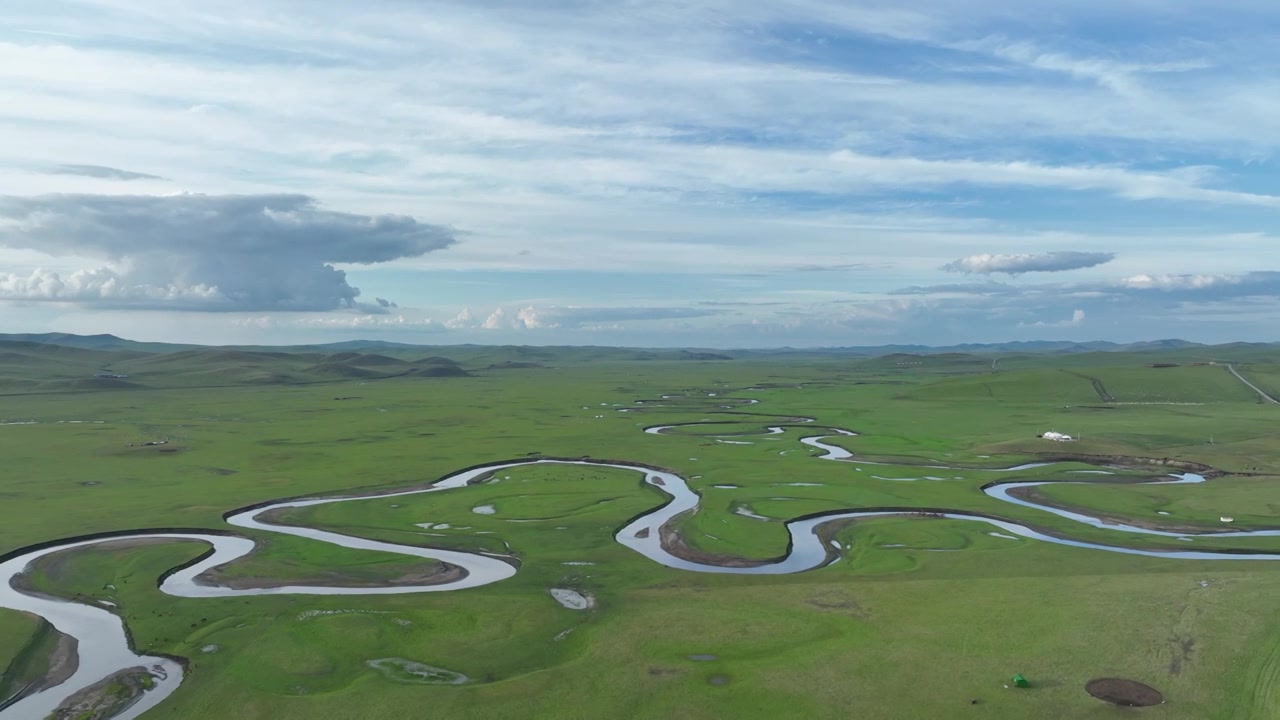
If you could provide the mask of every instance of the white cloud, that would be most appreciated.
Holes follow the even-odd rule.
[[[482,320],[466,307],[454,318],[444,323],[451,329],[510,330],[545,330],[566,328],[579,329],[617,329],[628,324],[683,320],[712,317],[724,314],[724,309],[705,307],[619,307],[595,306],[545,306],[526,305],[512,308],[497,307]]]
[[[1230,285],[1235,285],[1243,282],[1244,276],[1220,275],[1197,275],[1193,274],[1173,275],[1167,274],[1159,275],[1139,274],[1117,280],[1116,285],[1123,288],[1143,290],[1195,290],[1211,288],[1225,284]]]
[[[212,16],[196,3],[152,0],[49,0],[5,9],[10,23],[42,34],[9,34],[0,45],[1,194],[102,194],[128,189],[153,194],[188,189],[263,197],[302,193],[360,219],[409,214],[465,229],[466,242],[427,255],[391,254],[403,276],[358,274],[370,255],[337,257],[316,233],[294,233],[299,255],[276,243],[262,260],[235,245],[248,234],[201,227],[168,235],[208,237],[233,251],[180,248],[175,258],[114,241],[61,243],[52,231],[26,244],[57,257],[0,256],[6,298],[77,298],[96,307],[361,308],[354,284],[387,297],[377,282],[393,282],[402,307],[437,301],[432,276],[407,274],[433,269],[650,272],[654,279],[646,293],[558,282],[545,291],[534,273],[484,285],[446,303],[486,309],[475,317],[440,313],[455,328],[491,333],[727,323],[737,319],[599,314],[602,304],[652,308],[716,300],[868,298],[905,286],[927,301],[941,265],[976,247],[996,257],[1041,256],[1040,248],[1123,249],[1114,269],[1131,280],[1060,290],[1158,307],[1198,295],[1266,296],[1272,281],[1260,278],[1199,288],[1176,273],[1238,275],[1253,267],[1276,240],[1257,233],[1280,203],[1242,162],[1267,162],[1280,145],[1280,91],[1265,34],[1258,3],[1165,7],[1155,21],[1141,7],[1087,0],[1029,5],[1008,0],[926,0],[910,5],[830,0],[500,3],[500,13],[467,1],[346,3],[231,0]],[[1002,301],[1055,290],[961,290],[950,293],[999,306],[1009,327],[1061,316],[1037,310],[1023,315]],[[903,310],[870,304],[850,314],[869,324],[880,314],[927,329],[928,318],[960,306],[954,302]],[[737,276],[783,268],[861,265],[877,267],[877,273],[810,273],[764,282]],[[1135,31],[1101,46],[1080,31],[1103,22]],[[344,229],[358,239],[380,234],[358,221]],[[387,301],[369,309],[402,314]]]
[[[108,267],[95,270],[81,270],[66,275],[39,269],[26,276],[0,272],[0,300],[73,302],[87,304],[114,305],[165,305],[198,307],[222,301],[217,287],[205,285],[158,284],[140,283],[120,275]]]
[[[1156,62],[1125,62],[1102,58],[1078,58],[1065,53],[1047,52],[1028,42],[1002,42],[998,39],[988,39],[977,43],[962,43],[961,47],[978,50],[988,49],[996,56],[1042,70],[1065,73],[1080,78],[1088,79],[1116,92],[1130,94],[1137,91],[1134,80],[1135,76],[1147,74],[1182,73],[1208,69],[1212,65],[1204,59],[1177,60]]]
[[[266,315],[236,318],[231,322],[235,326],[260,330],[287,329],[394,332],[399,331],[418,333],[426,332],[437,333],[447,331],[446,325],[428,317],[417,317],[405,314],[360,314],[350,313],[326,315],[284,313],[273,315]]]
[[[943,266],[942,270],[950,272],[960,272],[970,274],[981,274],[1004,273],[1013,275],[1031,272],[1059,272],[1092,267],[1110,262],[1115,257],[1114,253],[1065,251],[1058,252],[1011,254],[982,254],[965,257]]]
[[[503,308],[497,307],[482,324],[481,327],[488,330],[514,328],[516,323],[515,319],[509,320]]]
[[[216,311],[257,310],[326,310],[355,307],[360,293],[332,263],[369,264],[422,255],[454,243],[450,229],[424,224],[405,216],[368,216],[323,210],[305,195],[213,196],[184,194],[168,196],[57,195],[28,197],[0,196],[0,245],[57,255],[98,256],[112,263],[112,267],[61,275],[39,271],[28,277],[3,275],[0,298]],[[385,310],[389,303],[370,306]]]
[[[452,329],[457,329],[474,327],[474,318],[471,312],[470,308],[463,308],[455,317],[444,322],[445,326]]]
[[[1077,327],[1083,324],[1086,316],[1086,311],[1079,309],[1074,310],[1070,319],[1058,321],[1039,321],[1028,323],[1019,323],[1017,327],[1024,328],[1054,328]]]

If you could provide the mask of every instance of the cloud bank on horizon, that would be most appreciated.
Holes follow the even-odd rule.
[[[1098,0],[1050,0],[1033,8],[1004,0],[922,0],[910,9],[878,0],[713,0],[622,5],[596,0],[478,5],[468,2],[229,0],[214,11],[188,0],[11,0],[0,15],[0,326],[17,331],[87,331],[197,342],[311,342],[369,336],[406,341],[756,346],[1071,339],[1273,340],[1280,295],[1276,211],[1280,210],[1278,52],[1266,31],[1280,15],[1265,3],[1178,4],[1160,16]]]

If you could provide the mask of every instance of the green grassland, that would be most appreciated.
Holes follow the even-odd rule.
[[[160,594],[155,578],[204,551],[196,542],[96,548],[47,559],[28,574],[41,592],[117,604],[138,650],[183,656],[191,662],[184,685],[146,718],[618,717],[1113,718],[1122,714],[1081,691],[1092,676],[1128,676],[1161,688],[1169,702],[1141,713],[1159,719],[1259,718],[1280,713],[1280,618],[1272,610],[1280,587],[1280,562],[1184,561],[1124,555],[995,536],[988,524],[897,516],[829,527],[841,557],[825,569],[788,576],[734,576],[669,570],[616,543],[614,532],[664,499],[634,471],[544,464],[499,471],[490,482],[458,490],[330,504],[288,511],[279,520],[399,543],[508,553],[520,563],[515,578],[473,590],[389,596],[266,596],[185,600]],[[1042,487],[1043,496],[1065,506],[1137,520],[1220,528],[1225,513],[1240,527],[1280,527],[1280,408],[1264,405],[1221,367],[1191,365],[1189,351],[1013,357],[998,362],[959,353],[929,361],[848,358],[703,360],[673,355],[643,359],[609,350],[473,349],[447,356],[430,349],[289,353],[184,349],[160,355],[131,351],[22,349],[4,364],[0,421],[36,423],[0,426],[8,471],[0,482],[0,553],[57,537],[136,528],[223,528],[224,512],[281,497],[420,486],[475,463],[538,457],[615,459],[671,468],[703,497],[699,511],[679,520],[687,544],[709,554],[764,559],[786,553],[785,520],[810,513],[865,507],[948,508],[996,515],[1079,540],[1129,547],[1280,549],[1280,538],[1176,540],[1095,528],[984,496],[983,484],[1016,478],[1097,482]],[[372,581],[423,571],[423,562],[264,533],[258,553],[222,570],[222,580]],[[1077,474],[1096,466],[1069,461],[1013,474],[983,470],[1033,460],[1045,453],[1180,459],[1239,473],[1194,486],[1134,485],[1168,470],[1118,461],[1114,477]],[[42,641],[31,617],[0,611],[0,669]],[[368,662],[399,657],[468,676],[464,685],[424,684],[381,672]],[[815,426],[847,427],[861,435],[830,440],[856,453],[852,462],[819,461],[797,438],[824,433]],[[547,591],[573,587],[597,598],[589,612],[562,609]],[[135,387],[86,388],[72,382],[106,366]],[[796,416],[814,417],[815,430],[792,426],[779,436],[755,434]],[[727,423],[646,435],[642,427],[702,420]],[[1068,446],[1037,438],[1050,429],[1084,435]],[[1276,370],[1255,358],[1246,375],[1261,385]],[[1002,687],[1014,671],[1033,680],[1026,691]],[[452,377],[409,371],[430,367],[458,367]],[[1173,352],[1178,368],[1145,367]]]
[[[1236,368],[1239,372],[1265,392],[1275,398],[1280,399],[1280,365],[1274,364],[1257,364]]]
[[[49,624],[34,616],[6,611],[5,622],[0,623],[0,680],[0,707],[21,690],[44,675],[49,668],[49,662],[57,642],[57,634]]]

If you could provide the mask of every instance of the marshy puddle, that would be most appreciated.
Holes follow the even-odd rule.
[[[458,685],[466,683],[468,679],[466,675],[402,658],[383,658],[366,661],[366,665],[377,670],[385,676],[393,680],[417,684],[435,684]]]
[[[484,515],[492,515],[496,513],[496,509],[494,505],[482,505],[472,508],[473,513]]]
[[[690,660],[698,662],[708,662],[717,660],[718,656],[711,654],[691,654],[686,657]]]
[[[594,606],[594,599],[590,595],[569,589],[561,588],[553,588],[548,591],[556,601],[565,608],[573,610],[587,610]]]
[[[752,511],[749,507],[744,505],[745,506],[739,506],[734,509],[734,514],[754,519],[766,521],[770,521],[771,518],[760,515]]]

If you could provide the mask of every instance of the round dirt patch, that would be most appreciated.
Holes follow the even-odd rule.
[[[1145,684],[1132,680],[1117,678],[1101,678],[1091,680],[1086,683],[1085,690],[1092,696],[1115,705],[1129,707],[1142,707],[1158,705],[1164,702],[1163,695],[1157,690]]]

